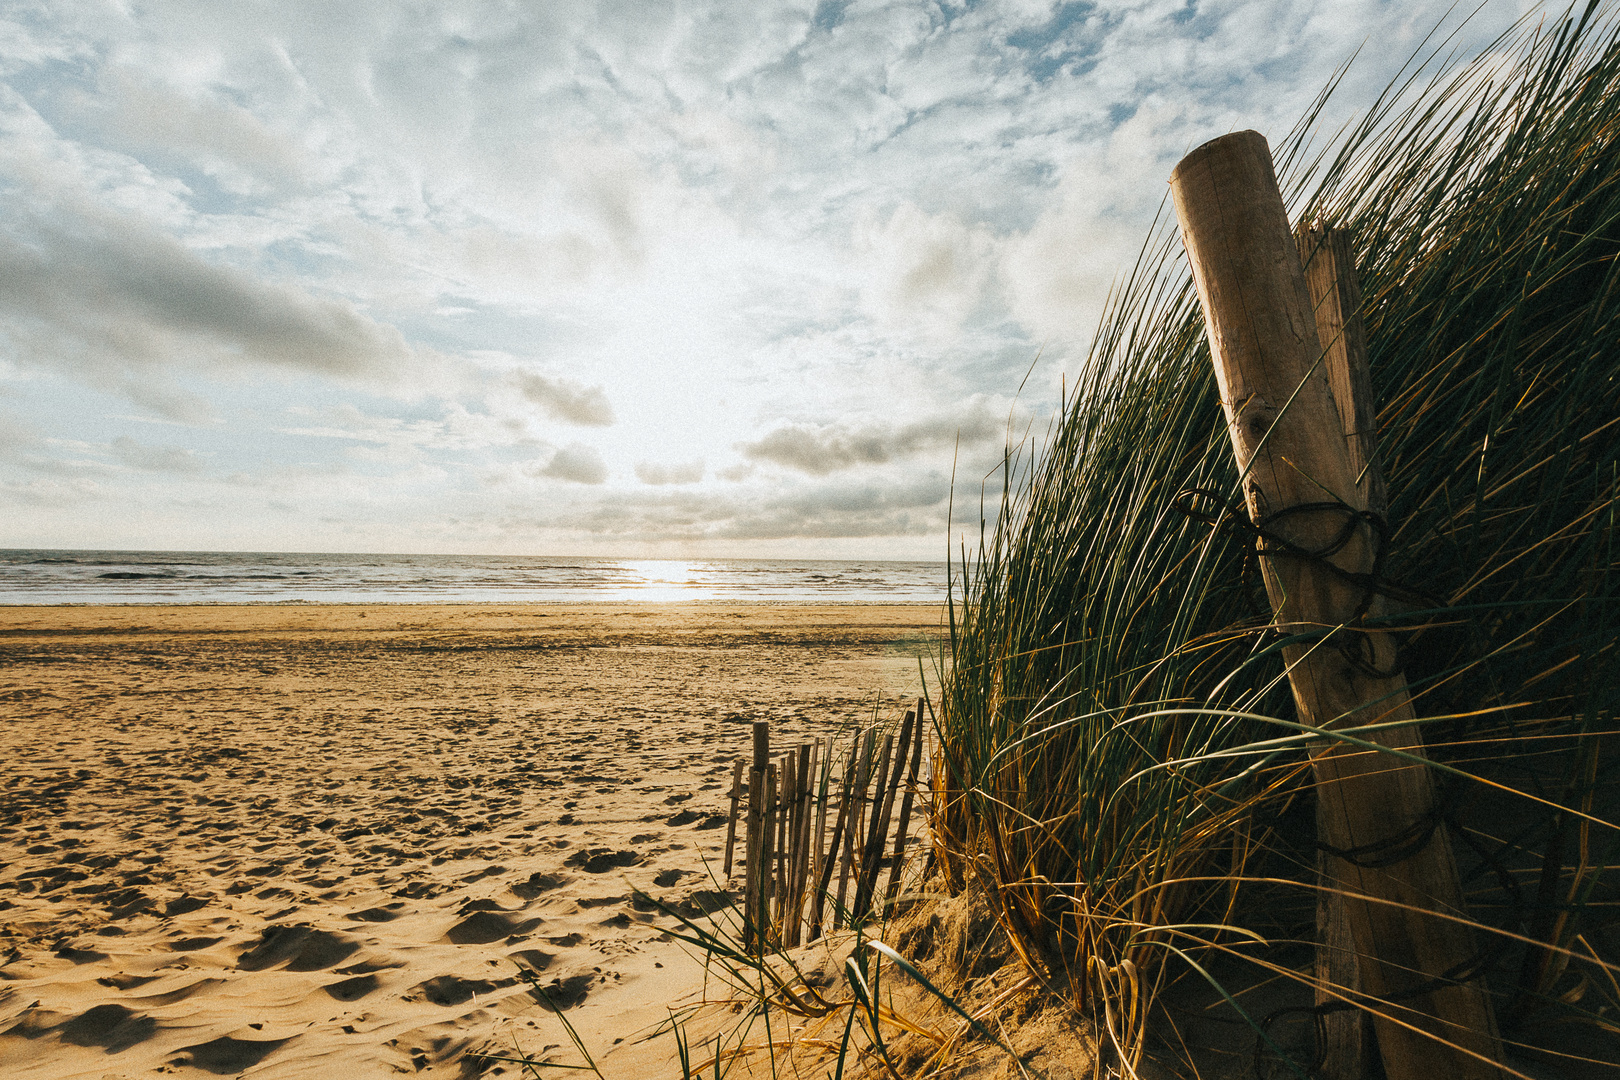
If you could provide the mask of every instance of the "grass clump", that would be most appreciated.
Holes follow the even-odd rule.
[[[1391,524],[1384,581],[1404,643],[1402,661],[1433,756],[1486,950],[1482,954],[1508,1042],[1526,1052],[1555,1023],[1572,1059],[1613,1060],[1620,1028],[1615,868],[1620,686],[1620,554],[1614,535],[1620,484],[1620,32],[1614,7],[1595,4],[1551,18],[1538,13],[1471,63],[1426,51],[1359,122],[1323,140],[1312,129],[1333,86],[1275,154],[1294,218],[1352,229],[1355,234]],[[1242,512],[1201,315],[1172,221],[1161,220],[1132,271],[1115,290],[1091,350],[1043,446],[1010,449],[975,550],[958,565],[936,775],[936,857],[952,890],[979,884],[1030,972],[1100,1025],[1099,1038],[1131,1072],[1149,1055],[1145,1032],[1157,989],[1189,970],[1222,983],[1234,960],[1303,983],[1314,914],[1310,774],[1292,708]],[[1252,1016],[1266,1053],[1307,1071],[1311,1052],[1272,1044],[1264,1018]]]

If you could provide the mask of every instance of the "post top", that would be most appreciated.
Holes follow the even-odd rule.
[[[1186,169],[1200,160],[1214,154],[1235,149],[1235,144],[1245,143],[1258,144],[1257,150],[1270,161],[1269,145],[1263,134],[1251,129],[1246,129],[1214,138],[1196,147],[1184,156],[1172,170],[1170,181],[1174,185],[1179,175]]]

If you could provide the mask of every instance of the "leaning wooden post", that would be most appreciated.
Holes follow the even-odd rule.
[[[1387,492],[1377,460],[1376,406],[1367,355],[1361,293],[1348,230],[1300,224],[1294,235],[1310,298],[1325,368],[1360,498],[1365,510],[1383,520],[1387,514]],[[1362,993],[1354,942],[1341,889],[1349,884],[1338,879],[1337,859],[1319,850],[1317,914],[1316,1006],[1333,1006]],[[1321,1080],[1362,1080],[1376,1051],[1369,1019],[1361,1010],[1340,1008],[1324,1013],[1318,1022]],[[1329,803],[1318,801],[1318,833],[1325,837],[1331,829]]]
[[[762,910],[767,903],[768,862],[765,829],[765,776],[769,763],[769,722],[756,720],[753,724],[753,758],[750,772],[748,813],[746,837],[747,864],[746,869],[744,934],[746,947],[757,947],[763,951],[765,933],[768,928],[768,917],[762,919]]]
[[[918,697],[915,709],[917,720],[913,730],[913,743],[908,774],[905,781],[905,788],[895,841],[894,858],[885,893],[885,906],[892,904],[898,894],[913,802],[917,790],[920,762],[923,752],[923,720],[925,699]]]
[[[762,876],[760,895],[760,934],[763,945],[778,946],[781,940],[773,934],[777,876],[776,865],[778,854],[776,842],[779,797],[777,768],[775,764],[768,764],[764,773],[764,781],[762,843],[763,851],[760,861]]]
[[[813,900],[814,904],[810,940],[820,937],[823,925],[822,914],[829,896],[832,875],[839,861],[840,846],[843,841],[847,825],[851,820],[851,793],[853,789],[862,734],[857,726],[839,792],[839,808],[826,856]],[[838,913],[835,906],[832,917],[832,926],[837,927]],[[829,740],[829,756],[833,741]]]
[[[731,878],[733,867],[733,859],[736,836],[736,830],[742,787],[743,761],[739,759],[734,762],[732,782],[730,793],[730,806],[725,844],[724,876],[727,881]]]
[[[1204,312],[1222,401],[1251,517],[1266,530],[1260,563],[1279,632],[1317,638],[1282,649],[1301,721],[1321,728],[1395,723],[1365,737],[1391,748],[1421,756],[1422,742],[1402,676],[1379,673],[1395,663],[1396,648],[1388,633],[1354,627],[1366,610],[1367,592],[1338,573],[1367,574],[1374,568],[1376,537],[1364,521],[1346,533],[1347,516],[1365,510],[1326,375],[1310,300],[1265,139],[1252,130],[1222,137],[1195,149],[1178,164],[1170,179],[1180,228]],[[1352,891],[1346,906],[1365,991],[1375,999],[1380,1054],[1389,1080],[1498,1079],[1500,1047],[1489,999],[1477,982],[1457,982],[1447,974],[1471,969],[1475,956],[1462,896],[1448,835],[1435,818],[1435,793],[1427,767],[1327,740],[1312,755],[1329,847],[1343,853],[1336,876]]]

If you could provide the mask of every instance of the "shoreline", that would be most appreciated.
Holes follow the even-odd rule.
[[[643,600],[627,598],[608,600],[529,600],[521,601],[453,599],[415,600],[211,600],[177,601],[138,600],[126,601],[57,601],[30,603],[0,600],[0,612],[40,608],[217,607],[445,607],[597,607],[615,605],[639,605],[657,607],[747,608],[752,607],[831,608],[858,607],[944,608],[947,601],[888,600],[820,600],[811,602],[800,599],[731,599]]]

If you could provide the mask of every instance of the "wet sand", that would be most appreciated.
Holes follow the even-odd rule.
[[[646,1031],[695,980],[697,964],[661,932],[672,920],[632,898],[633,887],[694,912],[715,902],[732,761],[749,753],[750,720],[768,718],[782,747],[900,704],[919,691],[918,656],[933,657],[941,616],[934,606],[273,606],[0,607],[0,1074],[24,1078],[244,1075],[259,1077],[478,1075],[480,1050],[547,1052],[574,1061],[557,1018],[518,976],[529,967],[597,1054]]]

